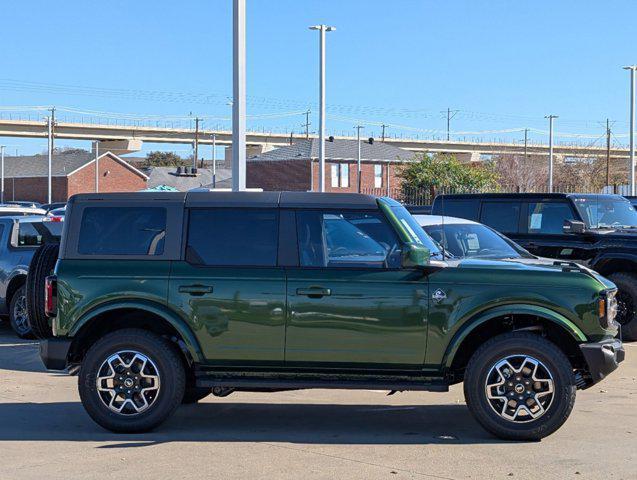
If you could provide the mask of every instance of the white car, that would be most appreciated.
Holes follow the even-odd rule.
[[[444,248],[446,252],[457,258],[480,258],[503,259],[536,258],[520,246],[489,227],[477,222],[460,218],[436,215],[414,215],[414,217],[428,235]]]
[[[0,216],[25,216],[42,215],[46,215],[46,210],[39,208],[27,207],[15,204],[0,204]]]

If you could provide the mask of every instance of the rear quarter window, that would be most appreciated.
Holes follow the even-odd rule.
[[[84,255],[121,255],[154,256],[163,255],[167,218],[166,208],[160,207],[117,207],[88,207],[84,209],[82,216],[78,244],[78,253]]]

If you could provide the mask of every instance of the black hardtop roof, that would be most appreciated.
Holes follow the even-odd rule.
[[[540,198],[545,199],[563,199],[576,197],[579,198],[588,198],[604,196],[605,197],[620,197],[620,195],[614,194],[600,194],[560,193],[477,193],[473,194],[441,194],[435,197],[434,202],[440,198],[449,199],[470,199],[474,198],[485,199],[501,199],[505,200],[526,199],[536,199]]]
[[[191,192],[140,192],[76,194],[69,199],[69,204],[101,202],[124,202],[132,204],[162,202],[172,202],[184,203],[186,207],[259,207],[324,208],[373,209],[377,208],[377,196],[354,193],[284,192],[262,192],[195,191]]]

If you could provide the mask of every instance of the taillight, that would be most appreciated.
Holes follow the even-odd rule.
[[[45,314],[49,317],[55,317],[57,313],[57,280],[56,276],[52,275],[53,276],[47,276],[45,280]]]

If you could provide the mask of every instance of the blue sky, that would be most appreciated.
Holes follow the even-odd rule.
[[[341,0],[248,0],[248,114],[285,114],[313,108],[317,95],[317,34],[306,27],[323,22],[337,27],[337,31],[328,34],[328,132],[352,134],[355,123],[367,124],[366,133],[380,135],[379,122],[393,124],[388,133],[439,137],[446,126],[441,111],[448,107],[459,111],[451,124],[454,131],[485,131],[529,127],[546,131],[545,114],[557,113],[556,131],[589,134],[594,138],[578,140],[591,143],[604,132],[601,123],[609,116],[621,143],[627,130],[628,73],[620,67],[637,61],[634,27],[637,5],[634,1],[515,1]],[[129,114],[178,116],[203,115],[225,118],[231,113],[226,99],[231,93],[231,0],[173,2],[165,0],[112,1],[101,4],[77,0],[16,2],[2,0],[2,42],[0,46],[0,106],[27,105],[52,105]],[[255,128],[301,131],[304,118],[299,114],[275,118],[253,118],[249,124]],[[24,154],[44,149],[45,142],[17,139],[1,139]],[[474,138],[522,138],[522,133],[484,133]],[[207,120],[207,126],[228,124],[223,120]],[[545,136],[537,131],[532,138],[541,141]],[[71,89],[67,86],[89,87],[89,90]]]

